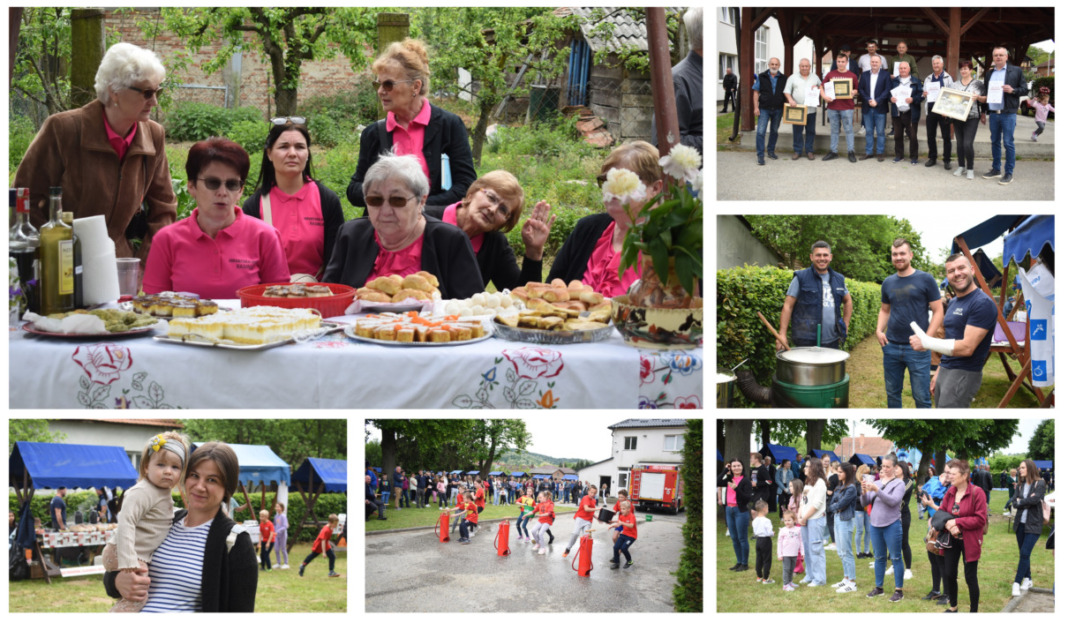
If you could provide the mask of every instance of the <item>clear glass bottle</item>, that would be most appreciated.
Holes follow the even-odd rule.
[[[60,187],[50,187],[50,219],[40,230],[40,260],[41,270],[40,289],[41,311],[43,315],[68,312],[74,310],[74,248],[72,228],[64,223],[61,218],[62,206]]]
[[[9,233],[9,256],[15,259],[22,291],[25,297],[28,310],[35,312],[39,312],[38,288],[39,270],[37,259],[40,240],[39,231],[30,223],[29,214],[30,197],[28,188],[12,189],[11,194],[14,200],[15,218]]]

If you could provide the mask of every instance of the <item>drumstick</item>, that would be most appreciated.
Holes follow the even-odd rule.
[[[777,332],[776,332],[771,324],[763,315],[760,311],[757,311],[757,315],[769,331],[774,337],[777,342],[783,346],[785,350],[791,350],[788,344],[784,342]]]

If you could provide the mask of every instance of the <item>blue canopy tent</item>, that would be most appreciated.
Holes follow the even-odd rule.
[[[317,532],[325,522],[319,520],[314,511],[315,504],[322,493],[347,493],[347,460],[314,458],[308,456],[292,476],[292,481],[305,505],[303,516],[295,524],[298,528],[307,525],[314,526]],[[293,547],[290,541],[287,545],[287,551]],[[310,514],[311,522],[307,521]]]
[[[772,444],[765,444],[759,451],[762,456],[771,456],[774,464],[779,465],[784,460],[795,460],[798,453],[794,447]]]
[[[511,476],[516,477],[523,477],[527,475],[526,472],[519,471],[511,472]]]
[[[858,467],[862,465],[874,466],[877,463],[870,456],[866,454],[856,453],[847,461],[853,465]]]
[[[503,475],[506,473],[502,471],[493,471],[488,474],[492,476],[498,476]]]
[[[451,475],[463,474],[463,471],[461,470],[454,470],[448,473]]]
[[[551,475],[547,474],[534,474],[532,479],[547,479],[551,478]]]
[[[579,479],[577,475],[571,474],[566,474],[563,476],[563,480],[577,480]]]
[[[815,449],[809,452],[810,456],[821,459],[825,455],[829,455],[832,462],[840,461],[839,457],[832,451],[819,449]]]
[[[290,466],[267,445],[228,444],[237,456],[239,465],[239,490],[245,494],[249,513],[255,518],[256,513],[251,504],[251,497],[247,489],[254,488],[257,484],[261,486],[261,510],[267,508],[266,493],[272,482],[277,482],[276,500],[285,500],[288,506],[288,488],[290,484]],[[194,450],[205,442],[196,442],[192,444]]]
[[[1055,376],[1055,282],[1052,269],[1055,258],[1055,220],[1053,215],[1032,215],[1005,236],[1003,259],[1006,272],[1010,262],[1015,262],[1020,269],[1022,297],[1026,302],[1028,322],[1025,350],[1030,366],[1028,370],[1032,388],[1038,390],[1035,396],[1040,396],[1041,387],[1053,388]],[[1052,403],[1054,391],[1050,389],[1049,397],[1042,400],[1044,406]],[[1014,378],[1014,385],[1023,384],[1023,378],[1018,383]],[[1026,263],[1028,256],[1033,261]],[[1015,392],[1011,386],[1009,392]]]
[[[479,475],[479,471],[475,470],[474,470],[466,472],[466,475]]]

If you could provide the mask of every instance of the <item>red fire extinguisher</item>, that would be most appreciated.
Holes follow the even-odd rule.
[[[497,549],[498,556],[505,556],[510,555],[510,550],[508,546],[509,538],[509,521],[502,521],[499,525],[499,529],[494,541],[494,545]]]
[[[573,560],[573,569],[578,571],[578,576],[589,577],[590,573],[593,568],[592,557],[593,539],[589,533],[581,537],[578,552]],[[575,566],[576,561],[578,565],[577,569]]]
[[[450,542],[449,531],[449,519],[450,515],[446,512],[441,514],[438,522],[435,527],[435,531],[439,538],[439,542]]]

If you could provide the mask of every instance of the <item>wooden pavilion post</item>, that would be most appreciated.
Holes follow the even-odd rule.
[[[949,21],[948,36],[946,50],[946,69],[959,80],[958,64],[960,56],[961,22],[961,7],[950,7],[949,12]]]
[[[660,155],[665,156],[680,140],[679,129],[670,61],[670,42],[667,35],[665,8],[646,8],[646,22],[654,103],[657,143]]]
[[[758,9],[750,7],[741,7],[741,37],[739,53],[738,95],[741,114],[741,122],[740,127],[742,131],[751,131],[755,130],[753,105],[751,93],[753,75],[755,71],[755,49],[753,16]]]
[[[794,15],[792,11],[785,9],[778,9],[778,19],[780,27],[780,33],[784,46],[784,50],[782,64],[780,70],[784,78],[794,73],[794,44],[796,43],[794,21]]]

